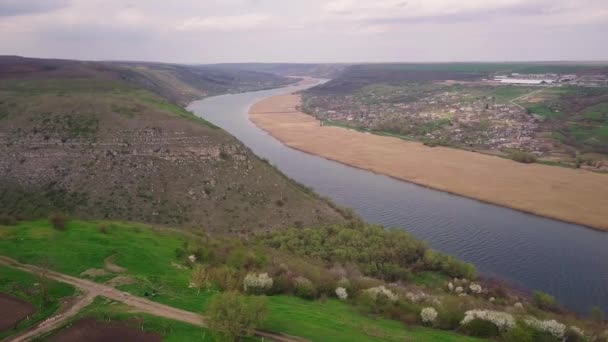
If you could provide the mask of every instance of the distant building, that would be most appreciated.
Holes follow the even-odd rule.
[[[531,79],[511,78],[496,78],[495,80],[501,82],[499,83],[512,84],[528,84],[533,85],[548,84],[553,83],[556,81],[553,79]]]

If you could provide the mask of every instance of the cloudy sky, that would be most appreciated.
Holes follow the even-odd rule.
[[[0,54],[97,60],[142,60],[193,63],[238,62],[362,62],[399,61],[500,61],[533,60],[608,60],[608,0],[0,0]]]

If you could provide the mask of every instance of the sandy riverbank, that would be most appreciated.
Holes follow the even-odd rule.
[[[416,142],[410,142],[395,138],[370,134],[333,126],[321,126],[318,120],[297,110],[300,100],[298,95],[287,94],[270,97],[252,105],[249,114],[252,122],[289,147],[349,165],[440,190],[544,216],[608,231],[608,175],[579,170],[535,164],[522,164],[509,160],[477,153],[441,147],[428,147]]]

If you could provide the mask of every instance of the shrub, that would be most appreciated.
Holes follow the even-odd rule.
[[[222,290],[239,290],[241,282],[239,274],[237,270],[233,268],[226,266],[220,266],[208,270],[208,278],[210,283],[213,284]]]
[[[481,285],[475,283],[471,283],[469,286],[470,291],[475,294],[480,294],[482,292],[482,288]]]
[[[51,224],[54,229],[62,231],[66,229],[66,224],[68,220],[68,218],[65,214],[61,213],[54,213],[49,216],[49,220]]]
[[[521,151],[517,150],[519,151],[514,151],[510,153],[510,158],[515,161],[522,163],[532,163],[536,162],[537,159],[535,155],[524,151]]]
[[[566,327],[565,325],[554,320],[541,321],[535,318],[527,318],[524,322],[529,326],[539,331],[549,333],[556,338],[560,340],[564,338],[566,331]]]
[[[249,297],[242,295],[234,291],[217,294],[211,301],[206,312],[207,321],[211,329],[222,332],[226,336],[228,340],[234,341],[242,334],[251,336],[256,328],[260,326],[266,318],[268,314],[268,309],[264,297]]]
[[[489,321],[483,320],[478,318],[472,319],[474,320],[469,321],[461,326],[460,331],[464,334],[471,336],[488,338],[495,337],[499,335],[499,328],[493,323]]]
[[[585,337],[584,332],[583,330],[575,326],[571,326],[566,330],[565,335],[565,339],[564,337],[565,342],[581,342],[586,341]]]
[[[294,291],[296,296],[307,299],[314,299],[316,296],[316,289],[313,283],[309,279],[302,277],[297,277],[294,281]]]
[[[465,318],[461,321],[461,325],[465,325],[469,323],[474,320],[480,320],[492,323],[501,331],[505,331],[509,330],[515,326],[515,321],[512,315],[505,312],[496,311],[490,310],[470,310],[465,312]]]
[[[427,324],[432,325],[435,321],[438,315],[438,312],[432,307],[425,307],[427,308],[422,309],[420,313],[421,321],[425,324]]]
[[[344,301],[348,298],[348,294],[345,288],[343,287],[337,287],[335,291],[336,295],[340,300]]]
[[[196,264],[191,274],[189,287],[196,288],[199,294],[201,289],[206,288],[209,284],[209,274],[205,268],[201,264]]]
[[[442,300],[442,305],[439,311],[438,316],[437,326],[442,329],[448,330],[452,330],[458,328],[461,322],[464,318],[464,311],[461,307],[461,299],[454,297],[449,297]]]
[[[381,285],[382,286],[373,287],[366,290],[365,289],[365,293],[373,299],[377,301],[379,299],[385,298],[389,301],[393,302],[397,300],[398,296],[391,291],[392,290],[386,288],[385,286]]]
[[[256,294],[264,294],[269,292],[273,285],[273,278],[269,277],[267,273],[262,273],[258,274],[254,273],[248,273],[243,282],[245,292]]]
[[[596,321],[598,322],[602,322],[604,319],[604,314],[601,308],[600,308],[596,306],[591,308],[591,318]]]
[[[103,234],[107,234],[109,233],[109,229],[107,225],[103,224],[98,227],[99,232]]]
[[[535,305],[540,309],[544,310],[555,311],[559,310],[559,307],[555,298],[552,296],[546,293],[539,291],[535,291],[533,295],[533,300]]]
[[[505,342],[535,342],[534,337],[534,332],[529,328],[525,326],[517,325],[517,326],[503,334],[502,339]]]

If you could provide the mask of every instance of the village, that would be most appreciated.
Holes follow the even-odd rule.
[[[430,90],[413,99],[397,100],[404,97],[407,88],[393,87],[387,92],[385,86],[382,92],[369,89],[353,95],[329,96],[305,95],[304,110],[329,123],[335,122],[366,130],[388,132],[405,136],[418,140],[434,141],[441,144],[495,150],[507,148],[531,151],[539,155],[543,153],[543,144],[534,138],[539,123],[543,118],[531,115],[522,107],[507,101],[499,101],[492,94],[487,95],[475,88],[469,89],[451,86]]]

